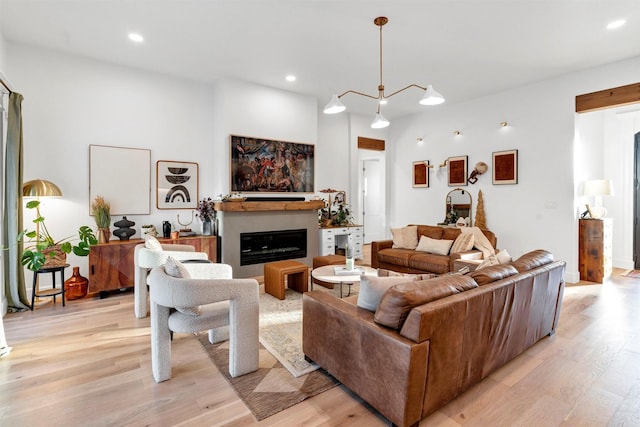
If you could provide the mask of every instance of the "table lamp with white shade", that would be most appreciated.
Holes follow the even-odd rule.
[[[605,179],[601,179],[599,180],[589,180],[584,182],[583,187],[583,195],[586,196],[595,198],[595,206],[591,208],[588,204],[587,207],[592,218],[603,218],[607,213],[606,209],[603,206],[603,196],[611,196],[614,194],[613,187],[611,180]]]

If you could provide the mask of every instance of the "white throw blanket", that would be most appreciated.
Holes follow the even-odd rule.
[[[474,247],[482,252],[485,259],[490,256],[495,254],[495,250],[489,241],[480,228],[476,227],[460,227],[461,233],[473,233],[474,237]]]

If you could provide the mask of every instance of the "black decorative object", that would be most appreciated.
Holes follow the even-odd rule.
[[[135,224],[135,222],[128,220],[126,216],[123,216],[123,218],[113,224],[117,229],[113,231],[113,235],[117,236],[121,240],[128,240],[134,233],[135,235],[135,230],[132,228]]]
[[[171,233],[172,226],[170,222],[168,221],[163,221],[163,228],[162,226],[163,232],[163,237],[165,238],[169,238]]]

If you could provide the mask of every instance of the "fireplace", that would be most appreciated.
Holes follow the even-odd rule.
[[[257,232],[240,233],[240,265],[242,266],[290,259],[303,258],[307,256],[307,229],[295,229],[291,230],[263,231]]]

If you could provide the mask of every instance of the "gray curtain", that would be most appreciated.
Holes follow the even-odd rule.
[[[23,138],[21,105],[23,98],[21,94],[14,92],[9,95],[8,112],[8,123],[5,162],[5,182],[3,220],[3,247],[8,248],[4,261],[4,280],[5,294],[10,311],[27,310],[30,305],[25,286],[23,267],[20,262],[22,250],[22,242],[16,243],[16,237],[23,228],[22,207],[23,163]]]

